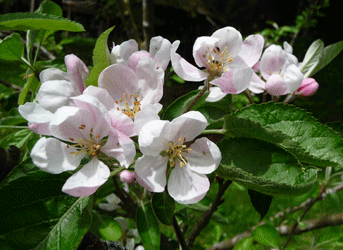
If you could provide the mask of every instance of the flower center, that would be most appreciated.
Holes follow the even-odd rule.
[[[219,77],[228,70],[228,64],[232,62],[233,60],[232,56],[230,54],[227,49],[227,47],[226,46],[222,52],[218,47],[214,48],[212,52],[208,46],[208,49],[203,57],[208,59],[207,60],[206,65],[207,63],[207,70],[209,74],[209,77],[213,79],[217,77]]]
[[[95,156],[99,154],[100,152],[100,148],[106,143],[107,139],[101,138],[100,137],[100,136],[96,134],[94,136],[93,132],[93,128],[90,129],[89,137],[85,140],[82,138],[77,138],[76,140],[73,138],[69,138],[72,142],[76,141],[78,142],[72,145],[68,144],[67,147],[72,147],[76,149],[76,151],[69,153],[75,156],[79,154],[84,153],[85,153],[90,156]],[[83,130],[87,127],[84,125],[80,125],[79,129]]]
[[[188,154],[189,150],[190,151],[192,150],[185,145],[182,144],[186,141],[186,138],[179,138],[177,143],[175,145],[173,142],[169,142],[169,146],[167,150],[161,152],[162,157],[163,156],[167,156],[169,158],[170,166],[173,167],[176,165],[176,161],[179,160],[180,162],[180,167],[184,167],[183,166],[188,164],[186,158],[184,158],[183,154]]]
[[[118,100],[120,101],[116,101],[114,102],[118,105],[117,110],[121,111],[133,120],[138,112],[141,110],[141,105],[140,101],[142,100],[138,100],[139,95],[137,94],[133,99],[133,95],[131,93],[128,100],[125,93],[123,93],[123,99]]]

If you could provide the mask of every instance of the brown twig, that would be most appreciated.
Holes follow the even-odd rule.
[[[144,40],[141,45],[141,49],[148,50],[149,48],[149,43],[150,39],[154,36],[154,2],[150,0],[143,0],[142,3],[142,15],[143,13],[142,19],[142,23]]]
[[[208,209],[203,212],[194,226],[188,237],[187,244],[188,248],[192,248],[194,242],[196,237],[199,235],[202,230],[209,222],[213,214],[224,201],[222,197],[224,194],[226,190],[232,182],[232,181],[228,180],[223,183],[223,179],[219,179],[218,184],[219,182],[219,187],[218,192],[213,202],[209,207]]]
[[[204,86],[199,93],[193,100],[191,103],[183,113],[186,113],[192,109],[192,108],[201,97],[206,91],[207,90],[209,89],[208,79],[206,79],[205,82]]]
[[[175,215],[173,215],[173,226],[179,242],[182,248],[182,250],[188,250],[188,248],[185,241],[184,236],[181,230],[175,217]]]
[[[343,190],[343,183],[342,185],[338,185],[330,189],[328,189],[324,192],[320,192],[316,198],[310,198],[305,201],[298,206],[285,209],[285,210],[277,213],[273,216],[268,219],[271,221],[273,221],[277,219],[281,219],[283,221],[287,216],[300,210],[305,209],[311,205],[315,199],[317,203],[317,201],[325,199],[329,193],[335,193]],[[313,220],[305,221],[303,222],[309,226],[302,228],[296,227],[292,234],[295,235],[321,228],[329,226],[339,225],[343,224],[343,218],[338,217],[342,214],[334,215],[326,216]],[[252,227],[246,231],[235,236],[229,239],[216,243],[211,247],[207,250],[220,250],[231,249],[242,239],[246,237],[250,237],[252,231],[256,229],[257,227],[265,224],[265,221],[261,221],[257,226]],[[276,227],[281,236],[289,235],[294,225],[292,226],[283,226]]]

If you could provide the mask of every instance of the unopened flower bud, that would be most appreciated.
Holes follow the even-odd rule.
[[[307,78],[303,80],[300,86],[296,92],[298,95],[305,96],[310,96],[314,94],[318,89],[319,85],[315,80],[316,79],[311,78]]]
[[[126,183],[132,183],[134,181],[135,177],[134,178],[134,173],[131,172],[127,170],[123,170],[119,175],[121,182]]]

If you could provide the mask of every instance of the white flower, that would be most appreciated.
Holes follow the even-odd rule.
[[[106,108],[100,101],[96,101],[95,97],[80,95],[82,96],[72,98],[75,106],[63,106],[56,111],[49,125],[49,130],[53,138],[41,138],[36,144],[31,152],[31,157],[35,165],[45,171],[56,174],[65,171],[75,170],[80,164],[82,159],[88,158],[89,162],[84,165],[80,170],[75,173],[67,180],[61,190],[73,196],[87,196],[93,194],[101,185],[105,183],[110,173],[109,168],[100,160],[103,155],[117,160],[122,165],[128,167],[135,155],[135,147],[133,141],[126,135],[111,126],[111,117]],[[86,96],[90,101],[85,100]]]
[[[42,71],[39,78],[42,84],[37,94],[37,99],[38,103],[34,102],[29,102],[19,106],[19,112],[29,123],[29,129],[38,134],[46,135],[50,135],[49,127],[49,123],[57,109],[63,106],[73,106],[73,102],[70,97],[81,95],[85,88],[85,81],[89,74],[88,68],[86,66],[77,56],[71,54],[64,57],[68,73],[62,71],[56,68],[50,68]]]
[[[195,203],[201,200],[206,194],[209,188],[210,183],[206,175],[213,172],[218,166],[221,160],[221,154],[218,147],[212,142],[204,137],[196,140],[190,146],[189,144],[206,128],[207,124],[206,118],[199,112],[195,111],[191,111],[184,114],[170,122],[160,120],[147,123],[141,130],[139,134],[139,144],[143,156],[137,159],[135,166],[136,181],[151,192],[163,192],[168,181],[168,191],[171,196],[177,201],[184,204]],[[171,170],[170,175],[168,180],[169,170]]]

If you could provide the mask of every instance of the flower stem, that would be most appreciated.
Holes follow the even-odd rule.
[[[111,172],[109,178],[113,177],[114,176],[120,172],[126,169],[127,168],[123,166],[121,167],[120,167]]]
[[[202,135],[211,134],[217,134],[224,135],[226,131],[225,129],[208,129],[210,130],[206,130],[201,133]]]
[[[205,82],[204,86],[199,93],[194,99],[191,103],[183,113],[186,113],[192,109],[192,108],[201,97],[206,91],[207,90],[209,89],[208,79],[206,79]]]
[[[173,226],[179,242],[182,248],[182,250],[188,250],[188,247],[187,246],[182,232],[175,217],[175,215],[173,215]]]

